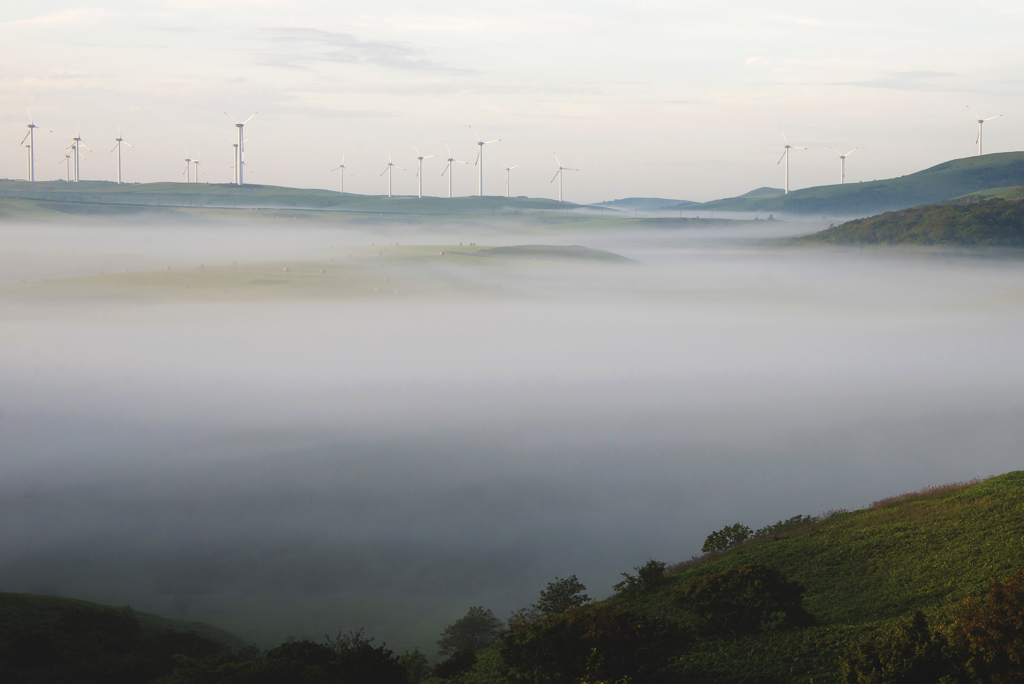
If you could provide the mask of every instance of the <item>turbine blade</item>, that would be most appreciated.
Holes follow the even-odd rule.
[[[476,166],[480,159],[482,153],[482,149],[480,149],[476,158],[473,165]]]
[[[477,139],[478,141],[482,141],[481,140],[477,134],[476,135],[475,131],[470,124],[469,126],[474,135]]]
[[[559,168],[561,168],[560,161],[555,153],[553,151],[553,156],[555,156],[556,160],[557,165],[558,163]]]
[[[831,146],[829,146],[829,150],[830,149],[835,152],[835,153],[841,157],[844,156],[836,150]]]
[[[237,124],[240,123],[225,111],[225,115],[229,116],[229,118]]]
[[[996,118],[999,118],[1003,116],[1002,114],[996,116],[987,118],[983,120],[987,122]]]
[[[443,177],[448,170],[451,166],[451,165],[450,161],[446,166],[441,175]]]
[[[389,163],[392,162],[392,158],[391,157],[389,148],[388,147],[387,151],[389,159]]]
[[[414,144],[413,143],[414,150],[416,153],[417,157],[419,157],[421,156],[418,150]]]
[[[553,182],[558,176],[562,169],[561,170],[561,166],[559,169],[549,182],[549,183],[553,183]]]
[[[972,109],[971,109],[968,104],[967,107],[976,118],[980,119],[981,117]]]
[[[27,140],[31,132],[31,131],[28,133],[26,133],[19,145],[23,145],[25,141],[26,140]]]
[[[242,123],[243,125],[249,121],[253,118],[259,113],[257,112],[253,112],[255,113],[243,122]]]
[[[780,132],[782,132],[782,134],[787,145],[788,145],[788,138],[786,137],[784,132],[782,128],[780,126]]]
[[[423,158],[426,159],[436,157],[439,155],[434,154],[436,155],[429,155]]]
[[[34,124],[34,122],[30,109],[26,102],[26,109],[29,115],[30,119],[30,124]]]
[[[381,176],[382,176],[387,172],[390,167],[390,166],[384,169],[380,175]]]
[[[778,166],[785,157],[787,153],[788,155],[788,149],[786,149],[782,156],[777,163]]]
[[[117,143],[115,143],[115,144],[111,150],[110,151],[111,153],[115,150],[117,149]]]
[[[448,157],[451,158],[452,156],[450,149],[445,139],[445,145],[448,152]]]
[[[858,149],[859,149],[859,146],[854,148],[849,152],[844,156],[848,156],[854,152]]]
[[[484,144],[489,144],[499,142],[501,141],[501,139],[497,139],[497,140],[486,141]]]
[[[512,169],[517,168],[521,165],[519,164],[516,165],[509,168],[511,168]]]

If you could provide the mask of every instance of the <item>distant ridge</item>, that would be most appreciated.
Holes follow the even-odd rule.
[[[674,208],[687,205],[693,205],[698,203],[692,201],[657,198],[643,198],[633,197],[600,202],[588,206],[613,208],[623,210],[637,210],[654,211],[664,209],[669,207]]]
[[[877,181],[828,185],[792,191],[787,195],[776,189],[760,188],[742,196],[703,203],[668,208],[704,209],[720,211],[751,212],[773,212],[819,216],[860,217],[927,204],[937,203],[992,189],[1024,185],[1024,152],[1008,152],[951,160],[909,175]],[[779,193],[772,196],[759,196],[764,191]]]

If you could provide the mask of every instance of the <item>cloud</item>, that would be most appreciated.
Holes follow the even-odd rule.
[[[75,22],[94,21],[100,17],[106,15],[107,11],[97,8],[84,8],[19,20],[4,22],[0,22],[1,27],[17,27],[50,26]]]
[[[280,29],[268,29],[262,32],[263,39],[284,47],[282,51],[266,53],[258,60],[262,65],[304,69],[317,62],[328,62],[354,64],[365,64],[394,69],[420,71],[440,71],[452,73],[471,73],[471,70],[457,69],[429,59],[424,49],[407,43],[383,41],[367,41],[350,34],[310,28],[284,28]]]
[[[835,83],[831,85],[842,85],[860,87],[912,91],[950,91],[958,86],[950,81],[961,78],[959,74],[949,72],[927,71],[904,71],[900,72],[885,72],[878,77],[870,80]]]
[[[767,60],[765,58],[758,56],[752,56],[745,59],[744,62],[747,65],[767,64]]]

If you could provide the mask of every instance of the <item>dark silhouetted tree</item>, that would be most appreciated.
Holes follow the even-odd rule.
[[[497,641],[502,628],[502,623],[490,609],[486,609],[480,606],[475,606],[470,608],[465,616],[445,628],[438,642],[438,655],[449,656],[461,651],[476,651]]]
[[[590,598],[584,593],[587,588],[573,575],[568,578],[556,578],[554,582],[548,583],[547,588],[540,592],[540,598],[534,607],[542,614],[549,615],[580,607],[590,602]]]

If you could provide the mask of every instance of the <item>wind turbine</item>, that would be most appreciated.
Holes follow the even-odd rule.
[[[118,136],[114,148],[112,148],[111,153],[116,149],[118,154],[117,159],[117,183],[121,184],[122,180],[121,167],[121,150],[120,148],[122,143],[132,148],[135,147],[124,141],[121,135],[120,128],[118,123]]]
[[[506,198],[510,197],[510,171],[515,168],[521,165],[520,164],[510,167],[504,164],[504,163],[499,157],[499,162],[505,167],[506,171]]]
[[[234,149],[233,165],[232,167],[234,174],[232,183],[239,184],[238,170],[240,165],[239,162],[239,143],[233,142],[226,134],[222,134],[232,145]],[[242,141],[243,143],[251,140],[251,136]]]
[[[30,150],[28,167],[27,172],[27,180],[31,181],[35,181],[34,172],[34,157],[35,153],[34,146],[34,129],[41,127],[35,125],[30,111],[26,105],[27,110],[30,118],[30,124],[28,124],[28,132],[21,142],[21,144],[25,144],[25,139],[29,140],[28,146]],[[52,130],[45,129],[41,129],[52,133]]]
[[[841,174],[840,175],[841,180],[841,184],[844,184],[845,174],[845,158],[857,150],[860,147],[855,147],[849,152],[844,155],[840,153],[836,150],[830,146],[830,148],[839,156],[841,164],[840,167]]]
[[[74,164],[74,178],[75,182],[79,182],[80,178],[80,147],[83,146],[92,153],[92,150],[82,140],[80,133],[80,123],[78,133],[74,139],[73,137],[74,157],[75,155]]]
[[[61,162],[57,162],[59,166],[61,163],[65,164],[66,170],[66,182],[70,182],[70,154],[66,149],[64,158]]]
[[[979,125],[976,143],[978,147],[978,155],[982,157],[982,140],[983,124],[986,122],[1004,116],[1001,114],[996,116],[983,119],[967,105],[968,110],[978,118],[977,121]]]
[[[244,155],[244,144],[243,133],[245,124],[258,114],[258,111],[243,122],[239,122],[228,114],[224,112],[230,118],[234,121],[238,131],[238,158],[237,185],[243,185]]]
[[[558,164],[558,170],[555,175],[550,182],[554,183],[553,182],[557,177],[559,180],[559,192],[558,201],[562,203],[562,172],[567,170],[570,171],[579,171],[579,169],[570,168],[561,166],[556,154],[552,153],[555,157]]]
[[[418,194],[419,198],[422,198],[422,161],[427,158],[437,157],[434,155],[425,156],[421,155],[415,145],[412,145],[417,154],[418,164],[418,169],[416,175],[418,179]]]
[[[442,172],[442,178],[445,174],[445,172],[452,171],[449,174],[449,198],[452,198],[452,187],[453,163],[462,163],[468,165],[468,162],[457,160],[452,157],[450,149],[445,141],[446,148],[448,152],[447,165]]]
[[[392,167],[397,166],[392,163],[389,147],[388,152],[389,161],[386,169],[379,175],[383,176],[384,173],[388,173],[389,178],[388,191],[388,198],[392,197]],[[405,171],[405,169],[401,167],[397,167],[401,170]]]
[[[340,192],[343,196],[344,192],[344,175],[346,170],[345,161],[345,155],[343,154],[342,164],[335,168],[331,170],[331,172],[341,170],[340,187]]]
[[[191,168],[191,164],[192,160],[189,156],[186,147],[185,152],[186,155],[185,160],[186,166],[183,175],[186,175],[186,183],[191,182],[191,178],[190,174]]]
[[[489,141],[482,141],[472,128],[471,124],[469,127],[477,139],[479,148],[477,157],[474,165],[479,164],[479,196],[483,197],[482,186],[483,177],[482,156],[482,150],[484,145],[499,142],[502,140],[500,139]]]
[[[195,163],[195,182],[198,183],[198,176],[201,169],[201,163],[198,158],[191,160],[194,165]],[[204,176],[206,171],[203,170]]]
[[[30,145],[25,145],[23,140],[20,145],[25,147],[27,152],[26,167],[26,178],[31,181],[32,166],[33,158],[33,154],[32,149]]]
[[[807,150],[807,148],[796,147],[789,144],[784,132],[780,127],[783,136],[786,143],[785,146],[785,150],[783,155],[777,163],[777,165],[781,163],[784,158],[786,162],[785,173],[785,194],[788,194],[789,190],[789,153],[790,149],[798,149]]]

